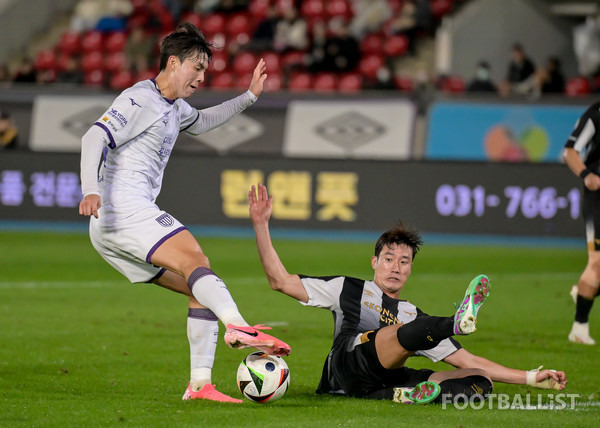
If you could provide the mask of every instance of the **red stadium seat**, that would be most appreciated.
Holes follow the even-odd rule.
[[[312,75],[306,72],[298,72],[293,74],[292,74],[289,80],[288,85],[289,90],[293,92],[303,92],[310,91],[312,87],[312,79],[313,81]]]
[[[330,18],[337,17],[341,17],[345,19],[349,19],[353,16],[353,12],[351,7],[347,0],[331,0],[326,2],[326,10],[327,14]]]
[[[270,73],[279,72],[281,68],[281,56],[276,52],[264,52],[259,56],[264,59],[267,69],[267,73],[272,74]]]
[[[103,49],[103,34],[98,31],[91,31],[82,36],[81,42],[81,46],[84,53],[94,52],[95,51],[99,51]]]
[[[359,62],[359,70],[362,75],[370,79],[376,78],[377,73],[379,69],[383,66],[384,62],[383,56],[376,54],[369,54],[362,56]]]
[[[254,18],[255,22],[257,22],[265,17],[268,9],[270,0],[251,0],[249,6],[249,10],[251,14]]]
[[[249,87],[252,79],[252,75],[253,74],[249,73],[248,74],[240,75],[237,76],[234,81],[234,87],[239,90],[247,90]]]
[[[150,79],[155,78],[157,74],[157,72],[153,70],[145,70],[139,72],[135,74],[135,76],[134,80],[137,82]]]
[[[226,20],[223,14],[214,13],[204,17],[201,28],[207,39],[213,38],[217,34],[226,34]]]
[[[283,77],[279,71],[268,72],[268,77],[264,83],[264,88],[265,92],[274,92],[278,91],[282,88],[283,82]]]
[[[81,63],[81,67],[85,74],[95,70],[102,70],[104,67],[104,59],[103,54],[99,51],[96,51],[85,54],[82,58]]]
[[[331,92],[337,90],[338,79],[336,74],[327,72],[323,72],[316,75],[313,82],[313,89],[318,92]]]
[[[35,69],[46,70],[52,70],[56,69],[57,65],[57,58],[56,54],[54,50],[44,50],[39,52],[34,62]]]
[[[125,69],[127,64],[127,60],[126,56],[124,52],[115,52],[107,55],[104,61],[104,69],[107,71],[114,72]]]
[[[250,39],[253,30],[253,26],[252,21],[249,15],[244,13],[237,13],[228,18],[226,26],[228,35],[230,39],[235,40],[241,44],[247,43]]]
[[[353,93],[358,92],[362,90],[363,80],[361,75],[357,73],[350,73],[342,75],[339,79],[338,84],[338,91],[348,93]]]
[[[227,53],[221,50],[216,50],[218,51],[213,51],[213,53],[210,67],[211,67],[214,72],[219,73],[225,71],[228,67],[228,61],[229,59]]]
[[[380,55],[383,54],[383,46],[384,36],[379,33],[367,33],[360,42],[360,49],[363,55],[374,54]]]
[[[576,96],[589,94],[591,92],[590,83],[587,78],[582,76],[572,77],[568,79],[566,83],[565,90],[566,95],[571,96]]]
[[[384,40],[383,46],[385,55],[389,57],[396,57],[405,54],[408,50],[409,45],[409,41],[407,37],[403,35],[394,35]]]
[[[234,75],[230,72],[223,72],[212,76],[211,80],[210,87],[216,89],[229,89],[233,88],[234,84]]]
[[[441,83],[440,88],[443,92],[450,93],[461,93],[465,92],[466,88],[466,82],[462,77],[458,76],[447,76],[442,79]]]
[[[124,50],[127,40],[127,36],[124,32],[118,31],[120,32],[114,32],[109,34],[105,36],[104,49],[107,52],[121,52]]]
[[[67,32],[62,34],[60,39],[58,43],[58,47],[63,53],[70,54],[79,53],[81,49],[81,45],[80,34],[76,33]]]
[[[100,86],[104,85],[105,75],[104,71],[100,69],[96,69],[91,71],[84,74],[84,84],[88,86]]]
[[[323,0],[303,0],[300,11],[300,15],[304,17],[305,19],[310,20],[318,19],[327,20],[327,12]]]
[[[291,51],[284,54],[281,59],[281,63],[282,67],[286,69],[290,68],[299,67],[304,67],[304,60],[306,53],[302,51]]]
[[[441,19],[445,15],[449,13],[452,9],[452,0],[432,0],[428,3],[430,3],[430,7],[431,13],[435,19]]]
[[[123,90],[131,86],[135,83],[134,81],[134,77],[133,73],[128,70],[121,70],[113,75],[110,80],[110,88],[116,90]]]
[[[194,25],[198,28],[202,30],[202,26],[203,22],[201,15],[198,14],[194,12],[188,12],[182,16],[181,21],[182,23],[186,22],[190,23]]]
[[[249,52],[240,52],[234,57],[233,62],[233,69],[235,73],[241,76],[247,74],[251,74],[256,66],[257,64],[257,59],[255,55]]]
[[[412,78],[408,76],[396,76],[394,79],[394,83],[396,88],[401,91],[410,92],[414,91],[414,82]]]

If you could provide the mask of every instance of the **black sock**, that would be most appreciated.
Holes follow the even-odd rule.
[[[464,400],[468,400],[473,396],[481,396],[481,400],[485,399],[493,390],[493,385],[486,377],[478,375],[472,375],[461,378],[450,379],[440,382],[441,391],[438,397],[432,402],[439,403],[447,403],[452,402],[456,399],[461,401]]]
[[[438,345],[440,341],[454,335],[454,317],[419,316],[414,320],[398,328],[397,333],[398,340],[401,346],[408,351],[414,352],[420,350],[424,350],[431,349]]]
[[[591,310],[593,305],[594,299],[589,300],[578,294],[576,304],[576,308],[575,321],[582,323],[587,323],[589,319],[589,314]]]

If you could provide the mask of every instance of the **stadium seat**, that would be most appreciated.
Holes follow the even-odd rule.
[[[252,34],[253,29],[253,25],[251,19],[249,15],[245,13],[236,13],[227,19],[226,27],[229,38],[236,41],[240,44],[244,44],[248,42]]]
[[[124,52],[114,52],[109,54],[105,57],[104,64],[104,68],[106,71],[115,72],[122,70],[126,68],[127,60],[126,56]]]
[[[110,88],[116,90],[123,90],[131,86],[135,83],[133,73],[128,70],[121,70],[113,75],[110,79]]]
[[[107,52],[113,53],[116,52],[121,52],[124,50],[127,40],[127,35],[123,32],[113,32],[105,36],[104,49]]]
[[[216,89],[229,89],[233,88],[234,84],[234,75],[230,72],[223,72],[212,76],[210,83],[210,87]]]
[[[326,11],[329,18],[340,17],[346,20],[352,18],[353,12],[351,7],[347,0],[331,0],[326,2]]]
[[[269,6],[270,0],[251,0],[249,6],[249,11],[253,17],[255,22],[257,22],[265,17]]]
[[[218,13],[214,13],[205,16],[202,23],[202,30],[205,35],[208,39],[214,38],[218,34],[226,34],[226,21],[224,15]]]
[[[414,82],[412,78],[408,76],[404,76],[400,75],[394,77],[394,83],[396,88],[401,91],[408,92],[412,92],[414,89]]]
[[[310,21],[317,19],[327,20],[327,12],[323,0],[304,0],[300,8],[300,15],[306,19]]]
[[[452,0],[430,0],[430,8],[432,16],[437,20],[440,20],[444,16],[449,13],[452,9],[453,3],[452,5]]]
[[[259,56],[264,59],[267,69],[267,73],[279,72],[281,69],[281,56],[276,52],[264,52]]]
[[[568,78],[566,83],[565,90],[566,95],[571,96],[577,96],[589,94],[591,92],[589,80],[585,77],[581,76],[574,77]]]
[[[298,73],[293,73],[290,77],[288,84],[288,89],[292,92],[303,92],[310,91],[312,87],[312,75],[306,72],[296,72]]]
[[[80,34],[76,33],[67,32],[62,34],[58,43],[58,48],[63,52],[67,54],[72,54],[79,53],[81,49],[81,45]]]
[[[217,50],[213,52],[210,68],[211,67],[214,72],[219,73],[225,71],[228,67],[228,61],[229,59],[227,53],[222,50]]]
[[[286,70],[291,68],[304,67],[304,59],[307,54],[303,51],[290,51],[282,55],[281,62],[281,66]]]
[[[139,72],[135,74],[134,81],[137,82],[154,78],[157,76],[157,72],[154,70],[145,70]]]
[[[461,93],[465,92],[466,88],[466,82],[462,77],[458,76],[447,76],[441,79],[440,89],[444,92],[449,93]]]
[[[243,75],[238,75],[234,80],[234,86],[236,89],[243,90],[247,90],[249,87],[252,80],[252,73],[248,73]]]
[[[371,79],[375,79],[378,71],[384,64],[384,59],[382,55],[374,54],[369,54],[362,56],[359,62],[359,70],[364,77]]]
[[[283,79],[282,74],[278,71],[272,71],[268,73],[268,77],[264,83],[264,88],[265,92],[274,92],[278,91],[282,88],[283,84]]]
[[[84,73],[84,84],[87,86],[100,86],[104,85],[105,75],[104,71],[100,69],[96,69],[86,73]]]
[[[360,42],[360,49],[363,55],[374,54],[380,55],[384,53],[383,47],[384,35],[377,33],[367,33]]]
[[[103,34],[98,31],[91,31],[85,34],[84,34],[81,40],[81,46],[84,53],[94,52],[95,51],[99,51],[103,49]]]
[[[384,54],[389,57],[397,57],[405,54],[408,50],[409,45],[409,41],[407,37],[403,35],[394,35],[385,39],[383,44],[384,50]]]
[[[186,22],[190,23],[194,25],[200,29],[203,29],[202,24],[203,26],[203,21],[201,15],[194,12],[189,12],[184,14],[181,18],[182,23]]]
[[[57,58],[55,50],[47,49],[49,50],[43,50],[38,53],[36,58],[34,62],[35,69],[46,70],[52,70],[56,69],[57,65]]]
[[[338,82],[338,78],[336,74],[327,72],[323,72],[316,75],[313,81],[313,85],[312,86],[315,91],[320,92],[331,92],[337,89]]]
[[[362,76],[358,73],[348,73],[343,75],[339,78],[338,85],[338,91],[346,93],[354,93],[358,92],[362,90],[363,81]]]
[[[104,59],[103,54],[99,51],[95,51],[88,53],[84,54],[81,60],[81,67],[84,73],[89,73],[95,70],[102,70],[104,67]]]
[[[247,74],[251,74],[256,66],[258,60],[254,54],[249,52],[240,52],[234,57],[233,62],[233,71],[237,74],[241,76]]]

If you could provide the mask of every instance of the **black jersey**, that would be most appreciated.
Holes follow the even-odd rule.
[[[339,387],[328,374],[330,371],[328,367],[333,352],[351,352],[364,341],[364,333],[395,324],[402,324],[409,323],[419,316],[426,314],[410,302],[389,297],[373,282],[344,276],[326,277],[309,277],[300,275],[303,285],[307,292],[309,300],[304,305],[323,308],[332,311],[334,318],[334,339],[332,349],[325,365],[320,389],[327,392],[334,391]],[[434,348],[417,352],[416,355],[424,356],[435,362],[442,360],[460,348],[460,344],[452,338],[443,340]],[[329,386],[323,388],[324,383]]]
[[[600,101],[590,106],[577,121],[574,128],[565,145],[566,148],[574,148],[580,155],[587,168],[599,175],[600,173]]]

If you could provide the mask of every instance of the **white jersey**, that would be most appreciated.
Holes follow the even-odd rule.
[[[347,340],[347,348],[350,352],[360,341],[362,333],[395,324],[408,324],[418,316],[425,315],[422,311],[410,302],[389,297],[372,281],[367,281],[354,278],[341,276],[327,277],[310,277],[299,275],[309,298],[307,303],[300,302],[304,305],[327,309],[333,312],[335,325],[334,330],[334,345],[338,340]],[[460,344],[453,339],[444,339],[435,348],[416,352],[416,355],[424,356],[435,362],[442,360],[460,348]],[[357,340],[348,340],[354,338]]]
[[[139,82],[119,95],[110,107],[94,125],[104,130],[108,139],[108,146],[104,151],[104,158],[98,178],[103,207],[111,207],[118,212],[130,212],[155,201],[161,189],[164,171],[179,133],[185,131],[197,134],[214,128],[230,119],[255,101],[256,97],[249,92],[215,107],[199,111],[180,98],[174,101],[163,97],[152,79]]]

